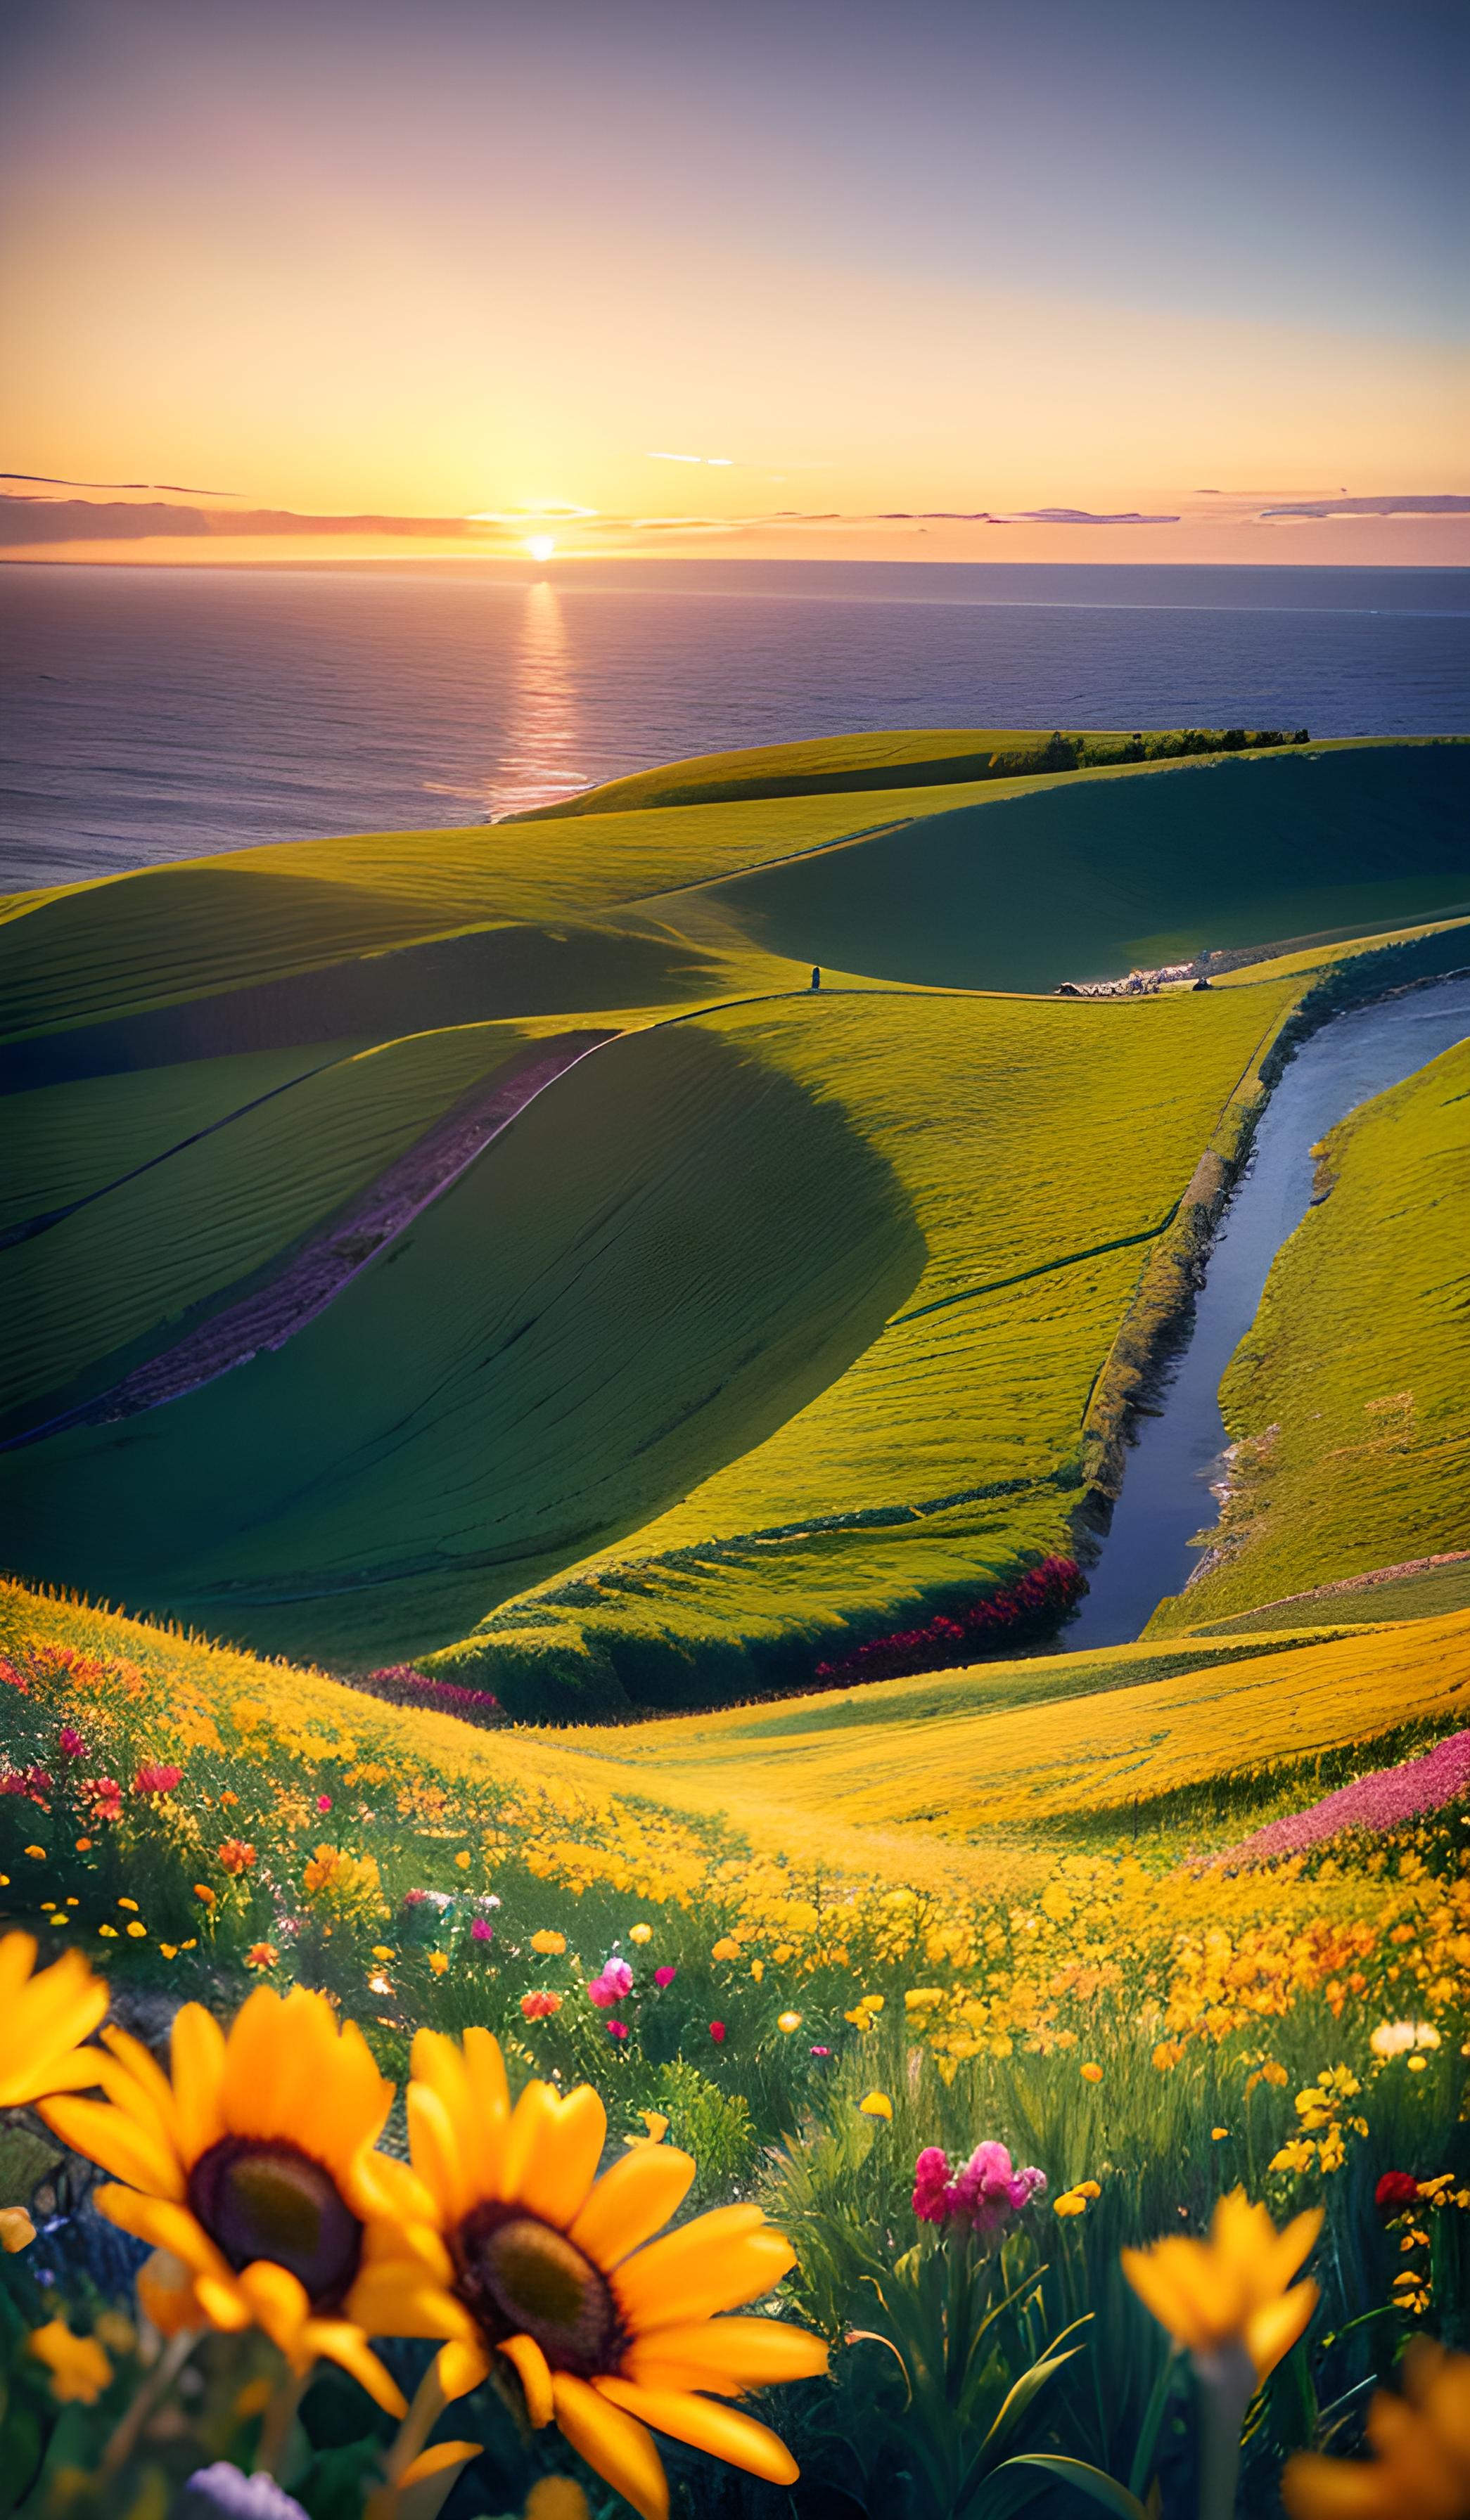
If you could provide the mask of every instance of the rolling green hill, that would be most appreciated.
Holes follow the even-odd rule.
[[[720,880],[702,895],[747,938],[775,953],[931,985],[1034,990],[1186,959],[1203,949],[1282,941],[1359,924],[1380,929],[1470,907],[1470,748],[1384,746],[1227,759],[1145,772],[1082,774],[1021,793],[998,788],[937,816],[815,855]]]
[[[1220,1404],[1235,1449],[1215,1557],[1184,1594],[1160,1605],[1149,1633],[1195,1627],[1317,1585],[1464,1547],[1470,1517],[1470,1044],[1464,1042],[1351,1115],[1324,1142],[1321,1162],[1330,1193],[1310,1211],[1273,1264],[1257,1317],[1225,1373]]]

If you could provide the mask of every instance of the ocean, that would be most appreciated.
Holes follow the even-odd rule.
[[[174,858],[297,837],[482,823],[656,762],[705,751],[872,727],[1305,725],[1315,735],[1470,732],[1470,570],[742,562],[553,562],[548,569],[453,563],[324,571],[9,565],[0,570],[0,892],[76,880]]]

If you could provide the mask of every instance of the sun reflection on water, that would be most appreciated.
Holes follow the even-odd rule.
[[[579,764],[580,740],[577,722],[577,696],[561,601],[553,585],[544,579],[526,590],[512,684],[507,694],[507,728],[498,765],[482,790],[483,804],[492,819],[551,803],[589,784],[591,774]]]

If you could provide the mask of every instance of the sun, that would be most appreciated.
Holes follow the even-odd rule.
[[[539,562],[545,562],[552,557],[556,549],[555,537],[545,534],[535,534],[525,538],[525,547],[531,557]]]

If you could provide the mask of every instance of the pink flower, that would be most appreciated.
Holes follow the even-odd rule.
[[[589,2001],[600,2009],[610,2009],[619,1999],[619,1990],[609,1984],[604,1977],[599,1976],[588,1983],[586,1990]]]
[[[629,2034],[627,2025],[620,2020],[611,2020],[607,2025],[610,2037],[620,2040],[626,2039]]]
[[[171,1793],[180,1782],[182,1772],[177,1766],[161,1763],[148,1763],[139,1769],[133,1782],[133,1793],[142,1796],[160,1796]]]
[[[316,1809],[323,1814],[329,1813],[333,1806],[332,1797],[326,1794],[319,1794],[316,1799]]]
[[[829,2057],[833,2052],[829,2046],[812,2046],[808,2051],[813,2057],[823,2058]]]
[[[724,2042],[726,2035],[726,2025],[720,2021],[710,2021],[709,2030],[712,2041],[718,2045]]]
[[[633,1986],[633,1972],[631,1967],[623,1958],[612,1958],[605,1962],[601,1973],[603,1982],[614,1989],[620,1997],[629,1995]]]
[[[83,1758],[86,1754],[86,1746],[80,1734],[70,1725],[63,1727],[59,1734],[58,1747],[63,1756],[69,1759]]]
[[[968,2161],[952,2174],[946,2153],[939,2147],[927,2147],[916,2162],[912,2206],[917,2219],[937,2224],[962,2223],[975,2232],[988,2235],[999,2230],[1012,2213],[1019,2213],[1047,2186],[1044,2175],[1035,2168],[1015,2169],[1007,2147],[991,2139],[978,2145]]]
[[[94,1822],[115,1822],[121,1817],[121,1788],[119,1783],[110,1777],[104,1776],[82,1781],[79,1791],[91,1807],[91,1816]]]
[[[478,1916],[473,1919],[471,1926],[471,1938],[477,1942],[487,1943],[493,1939],[493,1927],[486,1918]]]
[[[673,1982],[677,1974],[677,1969],[674,1965],[666,1964],[657,1968],[654,1973],[655,1984],[661,1990],[666,1989]]]
[[[1213,1860],[1221,1867],[1260,1863],[1300,1854],[1351,1827],[1381,1831],[1450,1803],[1470,1788],[1470,1729],[1445,1739],[1427,1755],[1365,1775],[1304,1810],[1267,1825]]]

